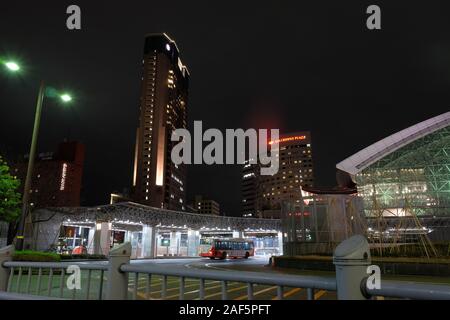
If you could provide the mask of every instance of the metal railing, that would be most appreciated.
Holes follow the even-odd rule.
[[[445,285],[422,283],[409,282],[401,281],[383,280],[382,285],[380,289],[368,289],[365,285],[363,290],[371,297],[375,297],[375,296],[392,298],[422,300],[450,300],[450,285]]]
[[[258,272],[235,272],[215,270],[183,269],[173,269],[167,268],[157,265],[146,265],[126,264],[121,266],[120,271],[134,275],[133,294],[133,299],[137,298],[139,279],[140,274],[146,274],[145,298],[149,300],[151,292],[151,280],[152,276],[159,276],[163,277],[161,295],[163,299],[167,296],[167,276],[179,277],[179,299],[184,301],[185,295],[185,279],[197,279],[199,282],[198,298],[202,301],[205,297],[205,280],[219,281],[221,284],[221,296],[222,300],[228,300],[228,283],[231,282],[245,283],[247,287],[247,300],[254,300],[253,289],[254,285],[268,285],[277,287],[277,299],[283,299],[285,287],[296,288],[307,288],[307,296],[309,300],[314,300],[314,290],[319,289],[319,290],[336,291],[336,280],[332,278],[313,276],[284,275]]]
[[[98,292],[97,299],[102,300],[103,296],[104,278],[104,274],[108,269],[108,264],[90,263],[85,263],[79,264],[67,262],[33,262],[11,261],[7,261],[3,263],[3,268],[9,268],[9,274],[6,291],[7,293],[11,293],[29,295],[34,293],[34,296],[45,296],[49,298],[54,298],[53,294],[54,286],[54,280],[59,279],[57,286],[58,291],[56,295],[60,298],[64,298],[66,283],[66,271],[69,266],[76,265],[82,270],[87,270],[87,277],[85,287],[84,299],[89,299],[90,295],[91,283],[93,271],[98,271],[100,275],[97,291]],[[77,290],[75,287],[72,291],[72,299],[76,299]],[[33,276],[37,276],[34,288],[31,286]],[[46,278],[47,288],[42,288],[43,278]],[[22,290],[23,285],[22,280],[26,276],[25,288]],[[14,283],[16,290],[12,291]]]
[[[160,293],[159,300],[177,297],[182,301],[187,295],[198,294],[197,299],[206,299],[205,291],[211,288],[206,286],[212,282],[221,283],[215,288],[220,288],[214,296],[219,296],[224,300],[229,299],[229,293],[236,289],[229,290],[229,286],[238,283],[246,284],[238,288],[242,291],[246,291],[246,295],[241,297],[253,300],[256,294],[254,285],[270,286],[270,290],[276,290],[276,299],[283,299],[285,288],[297,288],[306,289],[307,299],[314,300],[315,290],[336,291],[338,299],[368,299],[380,297],[407,299],[435,300],[442,299],[450,300],[450,285],[445,285],[397,281],[382,280],[380,289],[368,289],[367,267],[371,259],[365,255],[366,249],[363,245],[358,247],[361,254],[353,252],[349,255],[348,247],[341,251],[347,256],[340,256],[337,249],[335,253],[336,277],[290,275],[262,272],[228,271],[167,266],[149,263],[130,263],[131,245],[127,243],[113,249],[109,255],[109,262],[104,264],[92,262],[81,263],[67,262],[56,263],[11,261],[10,250],[0,249],[0,299],[39,299],[43,297],[48,299],[67,298],[68,292],[65,288],[66,268],[75,264],[82,270],[87,271],[83,287],[86,292],[78,293],[76,289],[70,290],[71,298],[89,299],[92,295],[91,286],[96,285],[94,295],[96,299],[139,299],[137,298],[154,299],[156,294]],[[186,284],[187,280],[198,281],[198,290],[186,292]],[[152,281],[156,277],[161,278],[161,290],[152,293]],[[178,277],[178,287],[168,288],[168,277]],[[98,282],[92,282],[94,272],[101,273]],[[54,279],[57,283],[57,297],[52,295]],[[168,290],[179,290],[177,295],[167,296]],[[47,289],[41,290],[44,277],[47,279]],[[144,275],[145,286],[141,286],[142,275]],[[141,288],[146,292],[143,296],[140,291]],[[107,285],[104,291],[105,281]]]
[[[5,292],[0,292],[0,300],[62,300],[54,297],[49,297],[33,295]]]

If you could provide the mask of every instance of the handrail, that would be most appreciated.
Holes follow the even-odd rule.
[[[424,300],[450,300],[450,285],[446,285],[422,283],[401,281],[393,281],[383,280],[381,283],[381,289],[366,289],[367,293],[372,296],[381,296],[395,298],[411,299]]]
[[[64,299],[53,297],[42,296],[25,294],[6,292],[4,292],[0,291],[0,300],[67,300],[65,299]]]
[[[3,263],[3,267],[12,268],[20,268],[18,267],[27,268],[41,268],[43,269],[48,268],[57,269],[66,268],[72,265],[77,265],[80,269],[85,270],[100,270],[107,271],[110,264],[104,263],[105,264],[88,262],[89,263],[79,262],[37,262],[15,261],[7,261]]]
[[[182,301],[186,296],[198,293],[198,298],[202,300],[211,296],[204,293],[209,289],[207,280],[221,283],[213,288],[221,287],[222,300],[228,300],[228,286],[238,282],[246,284],[247,290],[246,298],[252,301],[255,295],[254,286],[264,285],[271,286],[265,291],[276,289],[277,299],[281,300],[285,297],[284,288],[295,288],[306,289],[307,299],[312,300],[316,298],[315,290],[336,291],[338,300],[362,300],[374,297],[380,297],[427,300],[431,299],[442,300],[450,300],[450,285],[446,284],[424,283],[388,280],[381,280],[381,289],[367,289],[368,280],[367,271],[368,260],[355,264],[356,259],[350,255],[343,261],[335,258],[336,270],[335,275],[325,276],[282,274],[265,272],[233,271],[208,268],[208,269],[189,268],[172,264],[146,263],[130,263],[131,243],[126,243],[113,249],[109,254],[109,261],[95,261],[77,262],[73,261],[53,262],[39,262],[9,261],[10,257],[6,254],[0,261],[0,299],[34,299],[39,297],[28,296],[31,292],[39,293],[44,292],[47,296],[42,299],[52,298],[53,282],[54,276],[59,278],[59,298],[67,296],[68,291],[64,289],[64,282],[66,275],[66,268],[72,265],[77,265],[81,269],[88,270],[85,289],[83,293],[85,300],[90,298],[91,279],[99,279],[97,299],[128,299],[131,291],[133,300],[142,297],[143,288],[145,292],[144,299],[152,299],[152,283],[153,275],[161,278],[161,290],[157,291],[162,299],[175,297],[166,295],[169,290],[176,290],[176,287],[168,289],[168,277],[179,277],[178,296]],[[198,279],[198,290],[192,290],[186,293],[186,279]],[[79,295],[75,288],[71,288],[72,299],[76,299]],[[47,289],[41,290],[44,274],[46,278]],[[103,295],[104,280],[107,284],[106,294]],[[368,247],[367,243],[365,251],[358,247],[359,253],[367,252]],[[37,276],[36,285],[33,285],[32,277]],[[354,240],[340,245],[353,245]],[[11,288],[16,288],[18,292],[12,293]],[[237,290],[245,290],[245,286],[241,286]],[[96,270],[101,274],[99,278],[96,274]],[[144,280],[139,274],[146,275]],[[133,274],[133,278],[129,279],[129,274]],[[352,264],[347,263],[352,260]]]
[[[98,288],[97,300],[103,299],[103,294],[104,274],[110,270],[110,263],[78,262],[72,262],[68,261],[60,262],[39,262],[17,261],[4,261],[0,266],[4,271],[9,268],[8,273],[3,272],[3,293],[0,289],[0,293],[11,294],[0,296],[0,300],[13,299],[26,300],[38,299],[29,294],[32,292],[42,293],[42,278],[44,275],[44,270],[48,270],[47,288],[48,289],[44,290],[46,296],[41,299],[53,299],[52,295],[53,285],[52,287],[54,276],[59,276],[59,299],[65,296],[64,282],[66,275],[66,270],[71,266],[77,265],[82,270],[88,270],[86,289],[84,293],[84,299],[89,300],[90,296],[90,290],[92,278],[94,272],[100,272],[100,278]],[[37,282],[35,286],[31,286],[33,273],[33,269],[37,271]],[[11,290],[15,274],[17,274],[16,286],[17,292],[12,294]],[[26,277],[26,287],[22,291],[20,287],[21,279]],[[72,295],[72,299],[75,299],[77,295],[77,289],[69,289]]]
[[[241,271],[237,272],[233,272],[217,270],[205,270],[163,267],[152,265],[146,265],[126,264],[121,266],[121,271],[131,273],[141,273],[189,278],[214,280],[240,282],[267,285],[272,285],[292,287],[318,289],[332,291],[337,290],[335,277],[308,276],[294,275],[281,275],[270,273]]]

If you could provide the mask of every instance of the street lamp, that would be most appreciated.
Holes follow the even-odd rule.
[[[28,164],[27,173],[24,186],[22,202],[22,210],[18,227],[16,239],[16,248],[19,250],[23,250],[26,219],[28,215],[29,211],[29,204],[31,189],[31,185],[34,167],[34,162],[39,129],[41,116],[42,107],[44,98],[46,95],[47,88],[44,81],[42,81],[40,85],[36,106],[36,110],[34,124],[33,132],[29,156]],[[64,102],[69,102],[73,99],[69,94],[56,94]],[[55,89],[48,88],[53,94],[48,96],[55,96]]]
[[[64,104],[72,101],[72,97],[66,93],[60,93],[52,87],[46,87],[45,82],[41,81],[36,105],[36,109],[33,132],[30,150],[26,177],[24,187],[22,201],[22,209],[16,237],[16,248],[19,250],[23,250],[26,219],[29,211],[29,204],[31,189],[31,185],[34,167],[34,161],[36,153],[36,148],[40,123],[43,101],[45,96],[52,97],[59,97]],[[17,72],[21,69],[19,64],[14,61],[5,61],[0,58],[0,64],[4,65],[9,72]]]
[[[72,97],[68,94],[62,94],[60,97],[63,102],[70,102],[72,99]]]
[[[8,62],[4,62],[4,64],[6,67],[8,69],[13,72],[16,72],[20,70],[20,67],[16,62],[12,61],[6,61]]]

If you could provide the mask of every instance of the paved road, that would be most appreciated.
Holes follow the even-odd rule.
[[[132,264],[164,264],[170,266],[174,266],[190,268],[205,268],[205,267],[226,269],[230,266],[238,266],[236,265],[259,267],[264,268],[264,265],[268,265],[268,257],[252,257],[248,259],[237,259],[217,260],[213,260],[206,258],[178,258],[156,259],[150,259],[132,260]]]

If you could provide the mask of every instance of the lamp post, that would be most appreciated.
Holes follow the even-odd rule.
[[[18,228],[16,238],[17,239],[16,246],[17,250],[23,250],[24,240],[25,223],[26,217],[29,211],[29,203],[31,188],[31,184],[34,167],[34,161],[35,157],[38,134],[40,125],[41,114],[43,101],[45,93],[45,84],[43,80],[40,85],[36,106],[34,125],[31,144],[29,155],[28,165],[25,183],[24,186],[22,202],[22,209]]]
[[[25,231],[26,219],[30,210],[30,197],[32,180],[34,168],[34,163],[36,155],[36,149],[39,130],[43,103],[47,88],[44,81],[41,81],[36,106],[34,125],[31,144],[30,148],[27,172],[24,186],[22,202],[22,210],[16,237],[16,246],[17,250],[23,250],[25,235]],[[64,93],[66,94],[57,94],[64,103],[70,102],[72,99],[71,95]],[[52,90],[54,95],[55,90]]]
[[[17,232],[16,235],[16,250],[23,250],[24,243],[26,219],[30,208],[30,198],[31,188],[34,166],[34,162],[36,154],[36,149],[43,103],[47,88],[45,82],[41,81],[37,99],[34,124],[31,144],[30,148],[28,164],[22,199],[22,209]],[[17,72],[20,70],[20,66],[14,61],[2,61],[0,60],[9,71],[13,72]],[[65,93],[64,94],[56,93],[58,92],[52,88],[51,96],[58,96],[65,103],[71,102],[72,98],[69,94]]]

